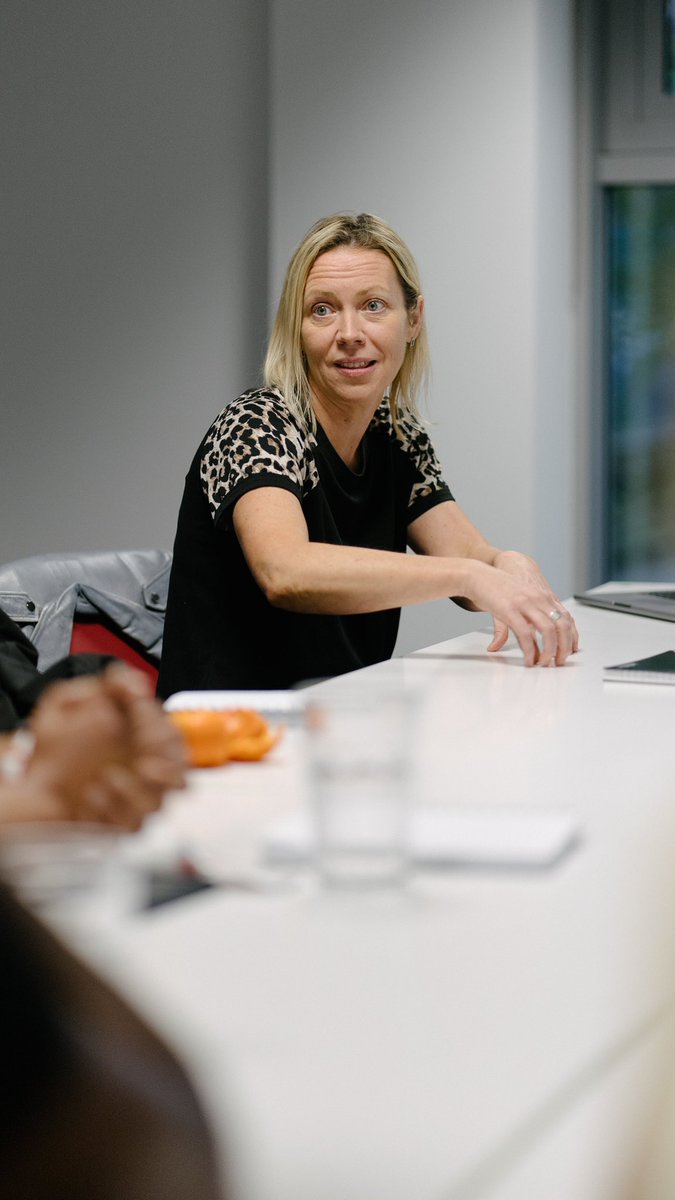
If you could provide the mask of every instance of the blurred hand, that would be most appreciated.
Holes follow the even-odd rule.
[[[37,808],[41,817],[95,821],[136,830],[146,815],[158,808],[167,790],[184,786],[186,763],[183,741],[153,697],[146,676],[117,663],[99,677],[82,677],[53,685],[44,693],[28,725],[35,736],[35,749],[26,775],[11,788],[23,790],[26,813]]]
[[[100,776],[105,767],[125,761],[127,732],[124,711],[107,694],[101,677],[88,676],[53,684],[44,693],[27,724],[35,738],[35,749],[25,778],[48,788],[63,797],[64,803],[74,810],[67,815],[79,816],[78,803],[84,789]]]
[[[102,681],[110,700],[118,705],[125,715],[127,756],[124,767],[114,763],[103,772],[96,791],[97,803],[101,803],[103,795],[115,800],[114,811],[125,812],[132,828],[141,822],[145,814],[158,808],[166,792],[184,787],[186,770],[188,765],[184,740],[178,731],[166,717],[160,705],[151,694],[147,679],[143,674],[116,665],[106,670]]]

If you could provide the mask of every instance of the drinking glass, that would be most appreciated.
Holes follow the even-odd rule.
[[[306,708],[309,788],[316,863],[320,878],[326,885],[350,887],[398,886],[407,878],[409,867],[409,834],[414,746],[414,705],[410,694],[363,684],[327,689],[309,702]]]
[[[94,936],[142,904],[141,876],[125,859],[123,852],[124,839],[119,831],[85,823],[71,822],[32,822],[7,826],[0,835],[0,877],[9,885],[24,904],[59,932],[74,938]]]

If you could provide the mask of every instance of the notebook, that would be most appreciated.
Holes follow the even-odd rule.
[[[574,595],[574,599],[584,604],[609,610],[671,621],[675,621],[675,585],[671,585],[670,591],[666,586],[661,590],[641,589],[612,592],[589,591]]]
[[[641,682],[675,685],[675,651],[667,650],[661,653],[632,661],[605,667],[603,674],[606,681]]]

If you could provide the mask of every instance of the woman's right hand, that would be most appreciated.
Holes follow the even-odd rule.
[[[491,613],[495,626],[494,636],[488,650],[493,653],[504,646],[509,630],[514,634],[523,653],[526,666],[562,666],[570,655],[578,649],[578,637],[574,621],[539,571],[516,573],[473,560],[466,563],[468,579],[465,595],[477,609]]]

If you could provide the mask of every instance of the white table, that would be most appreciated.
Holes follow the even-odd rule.
[[[217,1134],[228,1148],[239,1200],[616,1200],[641,1144],[664,1055],[675,941],[675,687],[602,682],[602,665],[675,647],[675,626],[572,605],[581,631],[583,651],[562,670],[524,669],[517,649],[487,657],[488,633],[473,633],[371,669],[395,688],[424,686],[429,698],[419,734],[422,791],[436,803],[572,805],[582,819],[583,843],[553,869],[540,872],[452,872],[420,876],[398,897],[333,895],[301,881],[276,891],[209,891],[129,921],[93,958],[165,1035],[191,1069]],[[148,834],[151,840],[167,832],[223,870],[248,871],[263,824],[298,803],[303,793],[297,734],[289,734],[267,762],[196,773],[189,792],[173,800]]]

